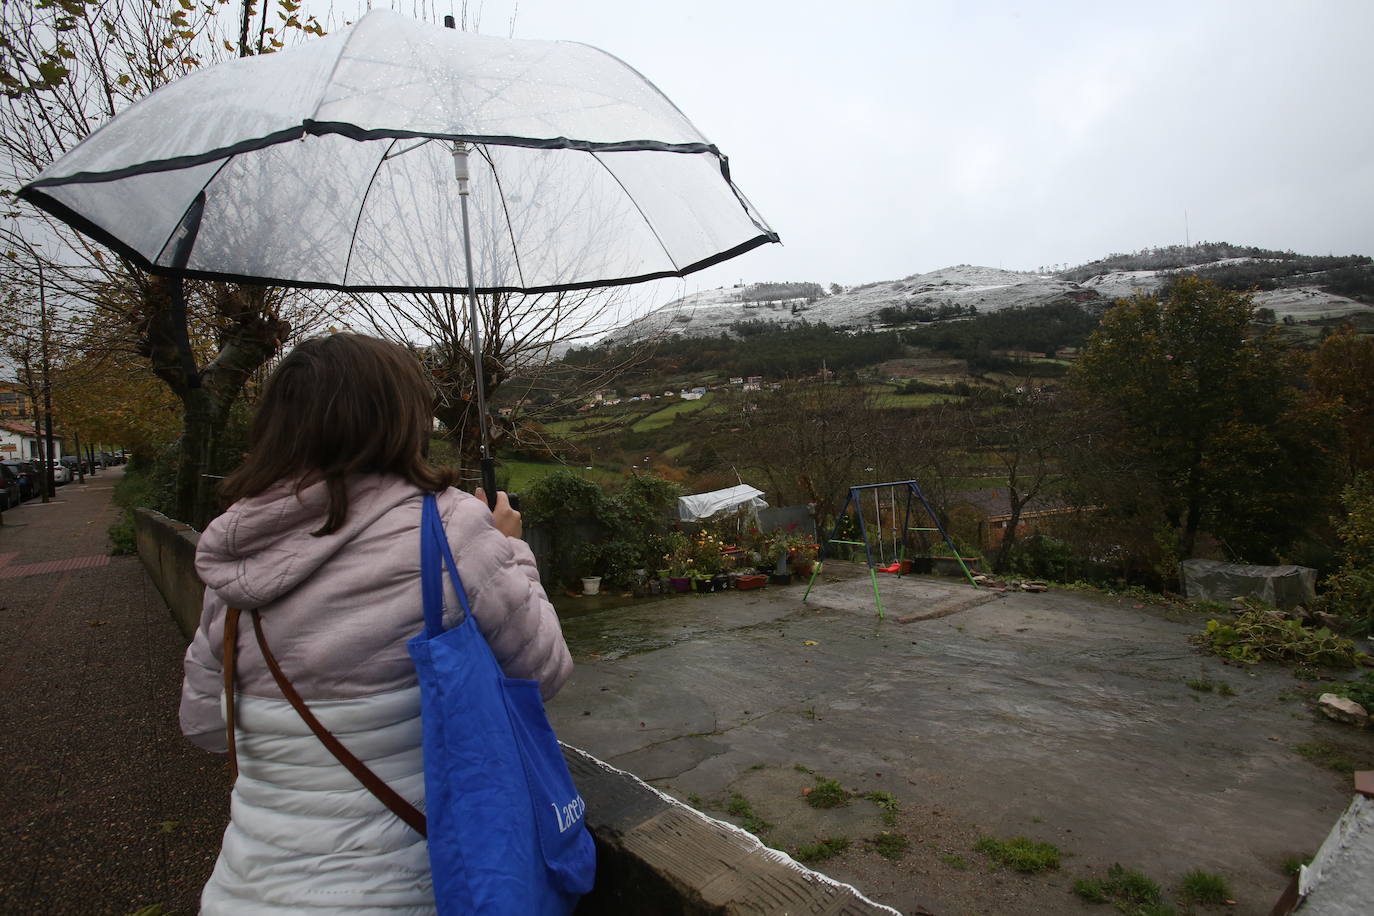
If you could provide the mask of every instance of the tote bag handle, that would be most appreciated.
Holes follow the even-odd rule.
[[[427,823],[425,815],[382,780],[364,763],[351,752],[322,724],[305,703],[280,667],[266,641],[258,609],[251,611],[256,636],[261,653],[280,690],[310,729],[341,764],[372,794],[399,818],[422,836],[427,836]],[[227,742],[232,782],[237,780],[238,773],[235,740],[236,725],[235,704],[235,662],[238,622],[242,612],[239,608],[229,608],[226,616],[224,666]]]

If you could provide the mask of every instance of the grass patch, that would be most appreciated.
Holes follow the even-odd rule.
[[[960,855],[952,853],[948,853],[939,855],[940,861],[952,868],[961,871],[966,870],[970,867],[968,861]]]
[[[1172,907],[1163,902],[1160,886],[1143,873],[1125,868],[1119,864],[1113,864],[1108,870],[1106,877],[1101,879],[1079,879],[1073,883],[1073,892],[1090,903],[1111,904],[1128,916],[1171,916],[1174,912]]]
[[[687,803],[693,807],[699,809],[703,807],[703,799],[697,793],[689,793],[686,797]]]
[[[905,854],[911,844],[904,834],[884,832],[868,841],[880,855],[887,859],[895,861]]]
[[[772,829],[772,824],[764,820],[753,811],[751,803],[739,793],[732,793],[726,808],[728,814],[740,818],[742,827],[749,832],[758,836]]]
[[[1194,678],[1185,682],[1190,689],[1200,692],[1214,692],[1221,696],[1230,697],[1238,695],[1236,690],[1229,684],[1223,681],[1215,681],[1205,678]]]
[[[1312,855],[1305,855],[1290,854],[1283,859],[1280,866],[1282,872],[1286,875],[1293,876],[1299,874],[1300,868],[1311,863]]]
[[[1200,870],[1193,870],[1185,874],[1180,883],[1180,892],[1185,901],[1207,905],[1222,904],[1232,897],[1232,892],[1228,882],[1222,876]]]
[[[112,501],[123,510],[107,530],[111,546],[110,552],[111,556],[125,556],[135,554],[137,549],[133,509],[144,507],[165,512],[167,494],[163,493],[153,472],[148,465],[127,464],[122,478],[113,487]]]
[[[896,822],[896,816],[901,807],[894,797],[888,793],[879,791],[874,791],[866,794],[864,798],[871,801],[879,808],[882,821],[886,826],[894,826]]]
[[[1061,851],[1053,844],[1035,841],[1019,836],[1006,841],[988,836],[983,836],[975,843],[973,850],[984,854],[1000,865],[1022,873],[1033,873],[1061,867]]]
[[[844,837],[824,838],[816,843],[798,847],[794,855],[796,860],[805,864],[809,864],[826,860],[848,850],[851,844],[849,839]]]
[[[1374,709],[1374,671],[1367,671],[1356,680],[1333,684],[1328,687],[1328,692],[1348,698],[1364,706],[1367,710]]]
[[[817,777],[817,784],[806,797],[807,803],[817,809],[828,809],[847,805],[851,794],[845,790],[836,780],[821,779]]]
[[[622,472],[593,467],[590,471],[580,467],[553,462],[540,462],[517,459],[498,459],[498,484],[508,492],[517,493],[521,492],[542,478],[558,471],[569,470],[597,483],[605,483],[621,479],[626,475]]]
[[[1346,775],[1353,774],[1358,766],[1355,760],[1348,756],[1344,750],[1330,743],[1318,741],[1296,745],[1295,749],[1298,754],[1313,763]]]

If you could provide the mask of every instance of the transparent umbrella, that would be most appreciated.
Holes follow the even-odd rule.
[[[558,292],[683,276],[779,239],[731,180],[728,161],[654,85],[618,58],[585,44],[493,38],[442,28],[376,9],[345,30],[285,52],[230,61],[184,76],[122,112],[21,189],[20,195],[150,271],[165,276],[367,292],[467,292],[474,359],[480,359],[475,296],[495,292]],[[475,372],[484,484],[494,494],[480,365]]]

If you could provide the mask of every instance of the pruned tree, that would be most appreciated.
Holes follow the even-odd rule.
[[[1005,571],[1017,542],[1019,526],[1027,507],[1051,492],[1060,480],[1063,469],[1059,459],[1068,439],[1075,435],[1074,426],[1066,421],[1062,400],[1055,391],[1046,388],[1028,376],[1011,390],[1004,392],[995,406],[969,401],[954,410],[968,448],[973,451],[992,456],[1005,473],[1009,516],[992,564],[995,570]]]
[[[569,365],[557,358],[570,344],[591,339],[615,324],[625,299],[621,288],[527,295],[502,293],[478,296],[478,328],[492,444],[527,449],[552,449],[540,431],[540,423],[585,403],[593,392],[607,387],[651,350],[652,340],[616,352],[616,358],[587,365]],[[463,467],[476,474],[479,442],[467,296],[444,293],[411,294],[381,294],[355,297],[352,319],[374,333],[411,346],[430,371],[438,395],[434,414],[459,452]],[[504,416],[494,410],[495,403],[509,409]]]
[[[175,513],[199,527],[214,513],[211,474],[217,471],[217,445],[229,413],[249,377],[277,352],[291,334],[318,319],[328,303],[300,294],[223,284],[187,283],[184,315],[171,285],[14,198],[0,225],[0,243],[8,256],[9,282],[34,285],[42,271],[59,310],[107,316],[99,324],[126,338],[182,403],[183,418]],[[301,36],[324,32],[312,16],[301,17],[293,0],[276,0],[274,24],[268,25],[267,8],[248,3],[233,17],[227,4],[181,2],[164,6],[135,0],[43,0],[37,4],[7,3],[0,8],[0,175],[6,188],[17,188],[129,104],[179,76],[231,54],[268,53]],[[191,339],[198,324],[204,331],[199,357]],[[257,21],[255,40],[246,23]]]

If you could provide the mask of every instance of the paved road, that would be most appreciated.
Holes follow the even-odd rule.
[[[180,736],[176,720],[183,642],[162,601],[134,557],[109,558],[108,528],[116,516],[110,490],[123,474],[120,467],[58,489],[56,501],[46,505],[34,500],[6,513],[0,531],[0,825],[0,913],[82,914],[126,914],[155,903],[180,916],[196,913],[199,890],[212,867],[227,814],[228,780],[223,762],[190,746]]]

